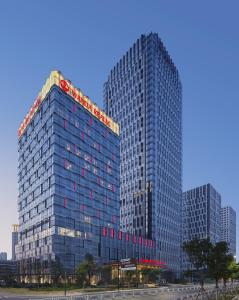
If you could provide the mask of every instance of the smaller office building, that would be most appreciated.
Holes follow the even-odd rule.
[[[16,261],[8,260],[0,260],[0,285],[4,285],[10,283],[11,283],[16,280],[17,280],[17,265]]]
[[[182,221],[182,234],[183,242],[192,240],[196,238],[200,239],[209,238],[212,243],[220,242],[221,238],[221,225],[220,221],[221,205],[221,196],[211,184],[207,184],[202,186],[194,188],[183,193]],[[182,253],[182,267],[184,271],[190,268],[190,267],[186,253]]]

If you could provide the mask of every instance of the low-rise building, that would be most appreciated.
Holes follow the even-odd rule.
[[[7,252],[0,252],[0,260],[3,261],[7,261]]]

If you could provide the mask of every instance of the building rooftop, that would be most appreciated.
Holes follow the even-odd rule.
[[[23,134],[33,118],[35,114],[38,110],[41,104],[44,100],[47,94],[50,90],[53,85],[57,86],[63,91],[67,94],[71,96],[75,101],[81,105],[86,109],[95,117],[115,133],[119,135],[119,125],[113,121],[110,117],[106,115],[104,111],[103,111],[79,89],[73,86],[73,84],[68,80],[64,78],[60,71],[52,71],[49,76],[33,104],[28,113],[24,119],[18,130],[18,138],[20,139]]]

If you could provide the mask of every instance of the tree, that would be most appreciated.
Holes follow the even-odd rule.
[[[153,269],[145,268],[140,271],[143,276],[144,283],[155,283],[157,280],[161,272],[161,270],[159,269]]]
[[[205,276],[207,272],[208,257],[213,246],[209,239],[200,239],[196,238],[190,241],[184,242],[182,247],[183,249],[187,254],[189,258],[189,260],[195,268],[196,272],[200,279],[200,283],[202,290],[204,286],[204,284]]]
[[[149,277],[150,269],[149,268],[145,268],[141,270],[141,274],[143,275],[143,279],[144,283],[148,283],[149,281]]]
[[[79,266],[76,272],[77,278],[77,280],[80,285],[84,285],[85,281],[89,286],[91,282],[91,278],[94,273],[94,272],[96,269],[96,264],[95,264],[93,256],[91,254],[87,253],[84,260]]]
[[[111,272],[112,270],[110,265],[100,265],[96,267],[96,274],[98,274],[100,278],[100,279],[97,283],[97,285],[100,285],[105,284],[110,282],[112,277],[112,272]]]
[[[231,276],[230,276],[232,283],[234,279],[239,279],[239,264],[238,264],[234,261],[232,262],[231,262],[229,266],[229,269]]]
[[[218,283],[219,279],[223,278],[224,282],[224,286],[226,284],[226,280],[231,276],[229,267],[232,262],[233,262],[233,258],[232,256],[228,254],[228,246],[226,242],[219,242],[214,245],[213,246],[210,253],[208,261],[208,267],[209,275],[213,278],[215,279],[216,287],[217,289],[218,287]]]
[[[126,281],[128,284],[129,286],[132,281],[133,277],[136,273],[137,272],[132,270],[128,270],[126,271],[125,272],[125,277]]]
[[[159,269],[151,269],[149,275],[149,282],[156,283],[156,280],[157,282],[159,276],[161,272],[161,270]]]
[[[227,255],[226,258],[227,262],[226,263],[226,269],[222,276],[224,284],[224,287],[226,287],[226,284],[229,278],[232,278],[233,274],[236,270],[237,266],[232,255]]]
[[[238,279],[239,277],[239,265],[235,262],[234,258],[228,265],[227,274],[226,278],[222,278],[224,279],[224,283],[226,283],[225,280],[231,279],[231,281],[232,283],[234,279]]]
[[[189,278],[190,278],[191,282],[193,282],[193,271],[189,269],[187,271],[186,269],[183,273],[184,277]]]

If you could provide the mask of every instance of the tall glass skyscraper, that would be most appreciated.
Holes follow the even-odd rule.
[[[119,229],[120,208],[119,197],[119,179],[120,151],[119,126],[101,110],[87,97],[59,72],[53,71],[50,75],[29,112],[20,127],[18,132],[19,158],[19,166],[18,170],[19,188],[18,206],[19,216],[19,237],[16,256],[20,264],[20,272],[23,280],[38,274],[50,275],[57,266],[62,268],[72,275],[87,252],[92,254],[98,263],[108,262],[125,257],[154,258],[154,250],[155,243],[151,240],[143,240],[135,236],[123,233]]]
[[[110,72],[108,79],[104,86],[104,106],[106,113],[120,124],[120,174],[121,186],[120,190],[121,212],[121,227],[123,231],[129,231],[134,234],[156,240],[158,258],[166,263],[168,267],[176,271],[180,270],[181,201],[182,189],[182,86],[177,69],[157,34],[153,33],[147,35],[142,35],[125,54]]]
[[[100,235],[104,227],[118,229],[119,217],[119,146],[118,126],[78,89],[74,88],[70,81],[64,79],[60,72],[52,72],[39,96],[19,129],[19,197],[18,201],[19,219],[19,238],[17,258],[21,261],[21,273],[37,272],[41,266],[47,274],[52,261],[58,260],[72,273],[83,259],[86,253],[90,253],[97,259],[101,257]]]

